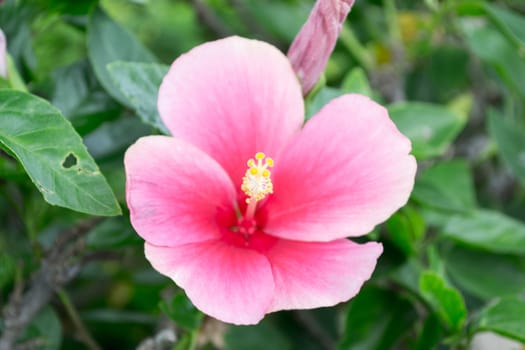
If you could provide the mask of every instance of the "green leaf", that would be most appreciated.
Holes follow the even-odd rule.
[[[412,198],[421,203],[427,206],[444,210],[458,211],[462,212],[475,209],[476,205],[475,192],[471,173],[468,164],[462,160],[451,160],[453,161],[441,162],[427,169],[417,178],[414,189],[412,193]]]
[[[128,100],[114,83],[107,70],[107,65],[112,62],[124,60],[142,62],[155,62],[156,60],[152,53],[139,42],[132,34],[112,20],[108,15],[104,13],[101,9],[97,8],[89,18],[87,29],[87,38],[88,56],[97,77],[99,81],[109,94],[124,105],[128,105]]]
[[[459,291],[452,287],[446,285],[445,280],[436,273],[432,271],[425,271],[420,275],[419,286],[422,296],[430,303],[443,323],[453,331],[457,332],[461,330],[467,316],[467,311],[464,300]]]
[[[253,326],[231,326],[225,336],[225,350],[244,350],[248,349],[253,350],[265,350],[269,349],[276,350],[291,350],[292,346],[284,333],[274,326],[271,323],[267,318],[257,325]]]
[[[115,62],[108,65],[109,72],[115,84],[127,99],[129,103],[135,110],[141,119],[146,123],[151,125],[165,134],[169,134],[168,130],[161,119],[157,107],[157,99],[159,87],[162,81],[163,77],[168,73],[169,66],[153,63]]]
[[[425,319],[421,333],[418,338],[416,345],[415,350],[430,350],[435,349],[440,342],[443,331],[441,326],[439,317],[434,313],[432,313]]]
[[[521,254],[525,254],[525,226],[523,223],[498,212],[486,210],[478,210],[466,215],[456,215],[451,218],[443,230],[443,235],[460,243],[476,248],[496,253]]]
[[[354,349],[379,350],[387,350],[395,348],[401,339],[413,323],[415,316],[412,305],[398,294],[375,287],[365,287],[349,304],[344,333],[338,345],[337,349],[341,350]]]
[[[525,49],[525,17],[522,16],[517,12],[510,11],[500,7],[485,2],[484,6],[489,16],[504,35],[506,35],[510,40],[518,49]]]
[[[360,66],[351,70],[345,77],[342,83],[341,88],[344,92],[349,93],[356,93],[368,96],[368,97],[373,98],[375,97],[365,72]]]
[[[316,114],[329,102],[333,99],[342,95],[346,93],[339,89],[328,87],[324,87],[319,90],[311,100],[307,101],[306,108],[306,120],[308,120]]]
[[[525,300],[523,297],[515,296],[500,299],[495,303],[486,307],[480,314],[473,329],[474,332],[487,331],[491,331],[522,342],[525,342]]]
[[[113,119],[119,115],[120,106],[103,90],[96,79],[88,62],[83,60],[61,68],[54,72],[53,77],[55,84],[52,95],[52,104],[61,110],[65,117],[70,120],[73,125],[78,132],[83,135],[93,130],[105,121]]]
[[[407,206],[404,207],[404,208],[393,215],[386,223],[387,230],[390,234],[390,238],[395,245],[407,256],[414,255],[417,251],[417,243],[424,234],[426,228],[423,220],[419,213],[413,209]]]
[[[523,258],[516,256],[493,254],[485,252],[462,248],[456,246],[446,252],[444,258],[446,270],[454,282],[465,291],[474,296],[483,300],[489,300],[498,297],[525,292],[525,262]]]
[[[100,249],[115,248],[133,244],[139,244],[143,242],[132,228],[128,219],[123,217],[114,217],[116,218],[111,218],[104,221],[92,229],[86,236],[86,246],[93,249]]]
[[[39,340],[43,344],[33,349],[40,350],[56,350],[60,349],[62,338],[62,327],[59,319],[54,310],[50,306],[45,306],[30,323],[22,337],[22,342],[34,340]]]
[[[492,138],[496,143],[501,157],[512,172],[520,181],[525,187],[525,130],[518,125],[506,119],[496,111],[493,110],[489,112],[488,123],[489,132]]]
[[[480,26],[465,19],[462,23],[463,31],[465,34],[466,40],[472,50],[480,59],[493,67],[501,77],[506,84],[512,88],[522,96],[525,96],[525,85],[522,81],[522,77],[525,76],[525,59],[505,37],[491,26]]]
[[[83,144],[81,139],[70,124],[60,113],[57,109],[41,98],[22,92],[11,90],[0,90],[0,143],[18,159],[47,202],[51,204],[94,215],[110,216],[122,214],[120,208],[111,189]]]
[[[423,159],[442,155],[448,148],[458,134],[464,127],[466,120],[464,116],[454,113],[442,106],[427,103],[415,102],[402,102],[388,107],[390,116],[401,132],[411,140],[413,149],[412,153],[419,159]]]
[[[177,325],[189,331],[196,330],[201,325],[203,318],[203,314],[198,310],[195,307],[187,297],[183,291],[178,291],[170,301],[161,301],[159,304],[159,308]]]

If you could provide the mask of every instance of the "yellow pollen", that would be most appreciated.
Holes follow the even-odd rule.
[[[251,200],[259,201],[263,199],[269,194],[273,193],[273,185],[270,177],[272,173],[267,169],[274,166],[274,162],[272,158],[266,158],[265,153],[259,152],[255,154],[255,160],[251,159],[247,161],[248,168],[243,178],[241,188],[248,197],[246,201],[249,203],[253,201]]]

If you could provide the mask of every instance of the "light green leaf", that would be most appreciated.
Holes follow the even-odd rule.
[[[513,297],[508,297],[500,299],[494,304],[488,306],[481,312],[473,329],[474,332],[487,331],[492,331],[507,337],[515,339],[522,342],[525,342],[525,299],[522,297],[517,296]]]
[[[453,331],[460,331],[467,317],[467,311],[464,300],[459,291],[452,287],[447,286],[443,278],[433,271],[426,271],[421,274],[419,282],[420,291],[422,295],[432,306],[441,320]]]
[[[506,164],[512,172],[525,187],[525,130],[518,125],[510,121],[505,119],[497,112],[493,110],[489,112],[488,121],[488,126],[490,135],[496,143],[500,154]]]
[[[97,77],[99,81],[109,94],[124,105],[129,105],[128,99],[122,94],[120,90],[114,83],[107,70],[107,65],[112,62],[124,60],[142,62],[154,62],[156,60],[152,53],[139,42],[132,34],[112,20],[108,15],[104,13],[101,9],[97,8],[89,18],[87,29],[87,38],[88,56]]]
[[[433,104],[417,102],[402,102],[388,107],[390,116],[401,132],[409,138],[412,142],[413,154],[419,159],[423,159],[438,156],[443,154],[454,140],[458,134],[463,128],[466,122],[465,116],[454,113],[442,106]]]
[[[439,163],[427,169],[418,177],[412,194],[412,198],[421,203],[427,206],[444,210],[464,212],[476,208],[476,203],[474,187],[471,173],[468,164],[462,160],[453,160]]]
[[[163,77],[168,73],[169,66],[153,63],[115,62],[108,65],[109,72],[115,84],[127,99],[129,103],[135,110],[141,119],[146,123],[151,125],[165,134],[169,134],[168,130],[161,119],[157,107],[157,99],[159,87],[162,81]]]
[[[522,96],[525,96],[525,84],[523,84],[522,77],[525,76],[525,60],[522,54],[519,53],[514,46],[510,44],[503,35],[491,26],[484,26],[480,27],[477,23],[472,23],[465,19],[462,23],[463,31],[465,34],[467,42],[475,54],[483,61],[491,65],[501,77],[506,84],[511,87]]]
[[[360,66],[351,70],[345,77],[342,83],[341,88],[344,92],[349,93],[356,93],[365,95],[373,99],[374,95],[371,87],[365,72]]]
[[[460,243],[476,248],[485,250],[496,253],[521,254],[525,254],[525,224],[498,212],[486,210],[478,210],[465,215],[457,215],[451,218],[443,230],[443,235]]]
[[[489,3],[485,3],[484,6],[489,16],[504,35],[505,35],[509,38],[511,42],[519,48],[525,49],[525,17],[522,16],[517,12],[510,11],[498,6]]]
[[[0,143],[18,159],[47,202],[51,204],[94,215],[110,216],[122,214],[120,208],[111,189],[83,144],[81,139],[70,124],[60,113],[57,109],[41,98],[22,92],[11,90],[0,90],[0,138]]]

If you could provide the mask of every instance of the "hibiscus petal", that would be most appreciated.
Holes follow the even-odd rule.
[[[235,184],[239,187],[246,168],[246,161],[259,151],[275,158],[278,152],[301,127],[304,119],[304,109],[300,86],[286,57],[274,47],[263,42],[236,37],[230,37],[201,45],[181,56],[173,63],[159,90],[158,106],[161,117],[173,135],[194,144],[217,160],[229,174]]]
[[[237,324],[255,324],[263,318],[271,303],[274,291],[274,284],[270,265],[266,257],[252,250],[236,247],[220,241],[208,241],[169,248],[156,246],[146,243],[145,248],[145,255],[156,270],[169,277],[184,290],[196,307],[205,313],[225,322]]]
[[[382,245],[374,242],[363,244],[357,244],[345,239],[328,242],[304,242],[281,240],[271,249],[266,254],[272,266],[275,286],[275,296],[270,310],[275,311],[286,309],[306,309],[331,306],[349,299],[356,295],[365,281],[370,278],[375,267],[377,259],[382,251]]]
[[[311,119],[283,153],[272,174],[274,193],[269,199],[266,210],[268,214],[265,232],[287,239],[306,241],[328,241],[349,236],[356,236],[366,234],[406,203],[413,187],[416,168],[415,158],[409,154],[411,147],[410,141],[397,130],[385,109],[368,98],[360,95],[345,95],[332,101]]]
[[[138,234],[148,242],[159,245],[171,246],[207,240],[220,237],[220,232],[217,225],[217,216],[228,210],[232,211],[236,194],[233,184],[219,164],[196,147],[174,138],[162,136],[150,136],[141,138],[127,150],[125,158],[127,203],[130,211],[131,221]]]

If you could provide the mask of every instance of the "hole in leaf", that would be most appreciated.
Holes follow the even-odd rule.
[[[76,165],[77,163],[77,158],[73,153],[69,153],[65,158],[63,162],[62,163],[62,167],[68,169]]]

